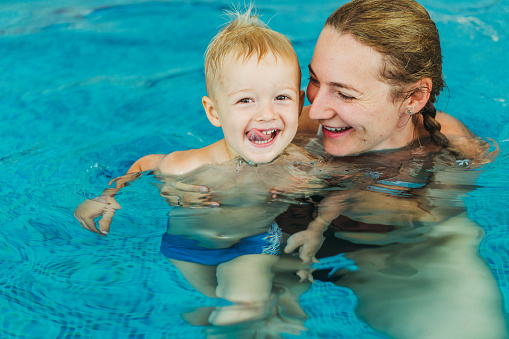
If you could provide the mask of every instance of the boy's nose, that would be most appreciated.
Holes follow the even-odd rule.
[[[274,108],[270,105],[264,105],[255,117],[256,122],[257,121],[269,121],[277,119],[277,115]]]

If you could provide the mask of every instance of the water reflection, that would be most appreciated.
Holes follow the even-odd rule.
[[[233,335],[279,337],[281,333],[298,334],[307,330],[306,323],[311,315],[300,301],[324,285],[330,291],[340,291],[329,286],[353,290],[358,300],[356,312],[359,318],[376,331],[369,332],[373,337],[414,338],[507,338],[501,295],[492,273],[477,251],[483,234],[482,229],[468,218],[461,198],[476,188],[474,183],[482,168],[471,159],[464,159],[456,152],[427,144],[394,151],[328,160],[314,165],[272,163],[256,167],[232,162],[227,165],[204,168],[185,178],[185,182],[209,186],[216,200],[222,205],[218,208],[175,208],[170,212],[168,233],[193,241],[193,246],[216,250],[231,249],[252,237],[265,238],[275,218],[286,239],[300,233],[319,218],[328,224],[324,242],[317,254],[320,264],[303,264],[299,256],[284,254],[271,256],[244,252],[237,258],[214,266],[186,262],[194,256],[182,250],[184,260],[171,260],[193,286],[205,295],[224,298],[235,303],[228,306],[197,310],[184,316],[187,321],[199,325],[222,325],[210,328],[210,336]],[[283,193],[276,197],[269,193],[275,186]],[[325,304],[322,313],[329,313]]]
[[[163,236],[161,251],[182,274],[191,285],[206,296],[226,299],[234,303],[233,305],[198,311],[196,317],[188,315],[187,319],[197,324],[230,325],[267,318],[272,311],[272,300],[275,293],[272,282],[273,276],[272,268],[279,259],[282,243],[282,232],[274,219],[288,208],[290,199],[296,196],[301,197],[325,186],[325,182],[312,174],[315,158],[309,158],[309,161],[287,161],[292,155],[288,154],[272,163],[256,166],[248,164],[239,158],[225,164],[205,166],[181,179],[183,183],[206,185],[214,192],[214,198],[221,206],[213,208],[190,208],[176,207],[169,212],[168,227],[167,231]],[[275,188],[284,193],[275,198],[271,192]]]

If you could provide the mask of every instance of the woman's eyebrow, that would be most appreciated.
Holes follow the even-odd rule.
[[[360,94],[362,94],[362,92],[351,86],[347,84],[335,82],[327,82],[326,84],[330,86],[347,89],[350,90],[354,91]],[[315,73],[312,68],[310,64],[308,66],[309,72],[313,77],[317,78]]]

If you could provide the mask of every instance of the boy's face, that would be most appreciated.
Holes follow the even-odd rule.
[[[285,149],[295,136],[303,97],[300,90],[300,76],[299,67],[296,62],[286,62],[281,57],[277,59],[270,53],[258,62],[258,58],[254,56],[247,60],[230,58],[225,63],[214,89],[214,98],[210,103],[209,109],[204,100],[204,105],[210,120],[214,125],[222,127],[228,150],[232,157],[239,156],[246,160],[256,163],[263,163],[272,161]]]

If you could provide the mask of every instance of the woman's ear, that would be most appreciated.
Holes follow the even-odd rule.
[[[300,116],[301,115],[305,100],[305,91],[300,91],[299,98],[299,118]]]
[[[420,80],[414,84],[410,86],[409,91],[411,94],[407,99],[407,103],[406,107],[407,111],[414,113],[418,112],[425,106],[429,99],[432,88],[432,80],[429,78],[425,78]]]
[[[209,97],[205,96],[202,99],[202,103],[207,116],[207,117],[212,124],[217,127],[221,127],[221,123],[220,123],[216,108],[215,107],[213,102]]]

